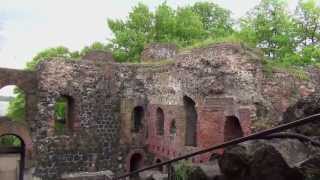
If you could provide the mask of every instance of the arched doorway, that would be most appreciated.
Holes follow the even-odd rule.
[[[186,119],[185,140],[185,145],[188,146],[192,146],[196,147],[197,145],[197,117],[198,119],[197,112],[195,106],[195,102],[190,98],[186,96],[183,97],[185,115]]]
[[[25,144],[21,137],[17,135],[13,134],[4,134],[0,136],[0,177],[7,180],[23,180],[24,173],[25,155]]]
[[[19,161],[17,168],[18,168],[21,173],[20,172],[18,176],[20,180],[22,180],[25,169],[25,165],[28,160],[32,159],[32,140],[30,135],[29,130],[26,126],[21,123],[14,122],[14,121],[7,117],[0,117],[0,138],[5,140],[1,140],[2,144],[0,144],[0,155],[5,156],[8,154],[15,154]],[[7,160],[2,159],[0,162],[5,162],[5,167],[7,167]],[[2,179],[2,176],[0,175],[0,179]]]
[[[227,116],[224,128],[224,141],[228,141],[236,138],[243,137],[243,132],[239,121],[237,117],[233,116]]]
[[[143,157],[140,153],[136,153],[132,155],[130,159],[130,170],[129,168],[130,172],[131,172],[135,171],[141,168],[143,164]],[[139,177],[139,176],[137,173],[136,175],[129,177],[132,179],[138,179]]]

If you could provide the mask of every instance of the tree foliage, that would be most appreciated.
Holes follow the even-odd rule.
[[[146,5],[140,3],[129,13],[129,17],[125,20],[114,20],[108,19],[108,25],[114,35],[113,39],[111,39],[111,49],[115,57],[119,61],[139,61],[140,55],[143,50],[145,45],[151,42],[173,42],[182,47],[188,46],[211,37],[221,38],[219,37],[230,35],[233,31],[233,22],[230,16],[230,11],[227,10],[213,3],[205,2],[198,2],[192,6],[182,7],[175,9],[172,8],[165,3],[159,5],[153,13]]]
[[[246,17],[241,20],[241,34],[244,35],[244,38],[257,47],[261,48],[264,52],[267,57],[272,59],[283,58],[289,53],[291,54],[294,50],[295,46],[294,36],[291,35],[294,33],[294,24],[288,11],[285,2],[280,0],[262,0],[261,3],[248,13]]]
[[[294,13],[287,11],[287,1],[283,0],[262,0],[260,4],[252,10],[247,13],[246,17],[241,19],[241,27],[240,34],[241,38],[244,42],[248,42],[253,46],[262,49],[267,59],[271,59],[273,64],[280,64],[287,66],[302,66],[320,62],[320,51],[319,47],[320,29],[320,9],[318,0],[300,0]]]
[[[100,42],[95,42],[88,46],[85,46],[79,53],[77,52],[73,52],[73,57],[77,58],[78,57],[77,53],[81,57],[90,52],[95,51],[100,51],[109,52],[111,51],[109,46]]]
[[[300,56],[300,60],[302,64],[309,64],[320,60],[320,10],[319,1],[314,0],[302,1],[300,0],[298,6],[296,10],[294,19],[296,26],[296,34],[297,46],[297,50]]]

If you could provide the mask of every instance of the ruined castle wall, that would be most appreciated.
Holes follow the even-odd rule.
[[[150,164],[158,159],[162,161],[211,146],[225,141],[227,136],[234,136],[247,135],[251,133],[252,127],[256,127],[258,123],[266,124],[280,118],[282,112],[295,100],[315,90],[319,81],[318,71],[309,71],[310,81],[299,80],[285,73],[275,73],[271,78],[263,73],[259,56],[239,44],[220,44],[203,48],[172,54],[171,60],[163,61],[158,60],[154,63],[130,64],[121,64],[110,61],[105,61],[109,56],[96,61],[90,59],[73,61],[62,59],[42,62],[35,73],[27,74],[25,81],[11,80],[26,88],[29,93],[27,103],[34,107],[32,113],[28,115],[31,136],[33,143],[33,159],[35,170],[34,175],[46,179],[56,179],[63,175],[74,172],[111,170],[117,174],[130,170],[132,157],[139,160],[138,166]],[[60,97],[65,97],[72,102],[72,115],[66,131],[62,134],[57,133],[55,129],[54,107]],[[190,108],[186,108],[185,99],[189,99],[197,117],[195,129],[196,145],[186,145],[186,139],[191,135],[185,130],[190,128],[188,118]],[[211,153],[190,159],[194,162],[204,162],[210,159]],[[163,132],[159,133],[159,118],[157,112],[160,107],[163,114]],[[140,108],[139,118],[141,122],[135,125],[134,118],[135,108]],[[9,80],[5,81],[0,79],[0,84],[8,84]],[[10,71],[0,69],[0,73],[10,73]],[[22,77],[24,73],[19,71],[17,76]],[[27,82],[32,82],[32,89]],[[231,120],[235,121],[228,125]]]
[[[36,162],[37,160],[35,175],[47,179],[55,179],[62,174],[67,172],[90,171],[103,170],[107,169],[114,170],[118,168],[117,159],[113,154],[118,147],[119,133],[119,123],[118,119],[119,113],[119,98],[116,93],[120,90],[114,84],[114,80],[105,75],[104,68],[91,63],[81,62],[70,62],[57,60],[47,62],[40,65],[38,71],[39,84],[38,85],[38,106],[39,110],[36,118],[33,123],[33,132]],[[63,134],[57,134],[54,130],[54,105],[60,96],[67,96],[74,101],[74,107],[75,115],[72,120],[73,128],[68,130]]]

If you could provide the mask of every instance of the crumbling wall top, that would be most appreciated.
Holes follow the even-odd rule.
[[[162,60],[171,59],[176,55],[177,51],[177,47],[175,44],[165,43],[152,43],[147,45],[141,55],[141,59],[143,62],[152,61],[158,61]]]

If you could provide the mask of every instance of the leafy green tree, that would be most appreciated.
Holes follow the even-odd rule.
[[[143,50],[145,45],[151,42],[173,42],[182,47],[184,47],[211,37],[217,38],[222,36],[226,36],[233,31],[232,26],[232,22],[230,16],[230,11],[224,9],[213,3],[197,3],[193,6],[183,7],[178,8],[177,10],[173,9],[165,3],[163,3],[156,8],[155,12],[151,12],[146,5],[140,3],[135,7],[134,7],[127,20],[108,20],[108,25],[115,36],[111,40],[111,49],[115,58],[119,61],[139,61],[140,55]]]
[[[316,62],[320,62],[320,7],[319,5],[320,1],[316,0],[310,0],[304,1],[300,0],[297,7],[295,14],[296,32],[296,38],[298,46],[297,50],[300,54],[301,57],[300,62],[302,64],[308,64]]]
[[[310,0],[304,1],[300,0],[297,7],[295,15],[295,21],[297,25],[298,36],[298,40],[301,46],[304,47],[310,45],[312,45],[319,44],[320,40],[320,9],[319,4],[320,2],[316,0]]]
[[[154,40],[156,42],[171,42],[176,41],[176,31],[175,33],[176,27],[176,13],[174,9],[173,9],[165,3],[163,3],[156,8],[154,19],[155,17],[155,24],[154,33],[155,31]]]
[[[149,11],[149,9],[145,4],[140,3],[135,7],[134,7],[132,12],[130,12],[129,16],[127,21],[118,20],[114,20],[108,19],[108,24],[110,28],[114,34],[115,38],[111,40],[111,47],[115,57],[117,59],[120,61],[125,61],[130,59],[130,61],[139,61],[139,55],[142,51],[145,44],[149,43],[153,38],[153,28],[154,17],[153,13]]]
[[[244,40],[262,49],[267,57],[273,59],[280,59],[287,56],[289,54],[293,54],[296,46],[294,36],[294,24],[292,19],[287,9],[285,1],[279,0],[262,0],[259,5],[249,12],[246,17],[241,20],[241,35]]]
[[[208,34],[217,38],[218,37],[223,37],[228,36],[234,32],[233,27],[234,23],[231,17],[231,13],[229,10],[225,9],[214,3],[210,2],[197,2],[192,6],[192,10],[199,16],[200,16],[202,24],[204,29]]]
[[[15,98],[11,100],[10,100],[8,109],[7,114],[7,116],[11,118],[13,120],[19,122],[21,122],[25,120],[25,94],[21,89],[17,88],[14,89]]]
[[[176,26],[176,35],[179,41],[181,42],[183,46],[187,45],[191,45],[195,41],[204,37],[204,30],[203,25],[201,21],[201,17],[194,12],[191,7],[186,7],[184,8],[178,8],[176,18],[177,25]]]
[[[0,139],[0,145],[3,146],[13,146],[17,147],[21,146],[21,141],[17,136],[11,135],[3,135],[5,136],[1,136]]]

